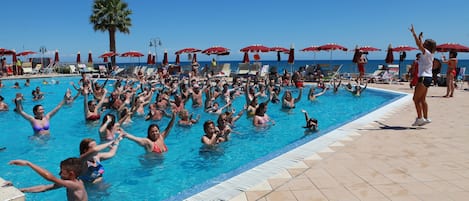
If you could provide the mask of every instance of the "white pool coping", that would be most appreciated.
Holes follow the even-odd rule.
[[[194,195],[186,199],[188,201],[211,200],[230,200],[254,187],[258,186],[268,179],[276,176],[280,178],[287,169],[305,165],[302,160],[315,159],[319,157],[316,153],[323,152],[328,152],[333,151],[328,147],[331,145],[340,145],[339,140],[353,140],[349,136],[360,135],[356,130],[370,127],[370,124],[387,116],[392,113],[398,112],[400,107],[407,102],[412,101],[412,97],[410,94],[382,89],[372,88],[376,90],[390,92],[400,94],[404,96],[391,103],[380,108],[368,114],[350,122],[332,131],[279,156],[263,163],[257,166],[205,190]]]

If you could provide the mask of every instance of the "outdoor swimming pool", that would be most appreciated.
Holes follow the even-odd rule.
[[[267,112],[276,122],[275,126],[264,129],[253,128],[251,121],[244,116],[237,122],[231,140],[211,150],[204,148],[200,141],[203,132],[202,123],[208,119],[216,120],[217,116],[204,113],[200,108],[193,110],[194,114],[202,114],[200,122],[191,128],[175,126],[166,140],[169,151],[163,155],[147,154],[140,146],[128,140],[123,140],[115,157],[103,162],[105,171],[103,183],[88,188],[89,200],[162,200],[169,199],[180,200],[228,178],[241,171],[284,152],[284,147],[308,142],[344,124],[399,98],[399,94],[368,90],[360,97],[355,97],[345,90],[341,90],[336,94],[329,91],[312,103],[306,99],[307,89],[305,89],[301,100],[292,111],[281,110],[280,105],[270,104]],[[4,80],[5,87],[0,92],[10,106],[10,112],[0,113],[0,126],[3,130],[0,140],[0,147],[7,147],[6,151],[0,152],[0,167],[2,171],[0,177],[12,181],[17,188],[49,183],[28,168],[7,165],[8,161],[15,159],[27,159],[58,175],[60,161],[66,158],[79,155],[78,147],[81,140],[89,137],[98,139],[98,124],[85,124],[83,110],[83,97],[79,97],[73,105],[63,107],[51,122],[51,138],[46,141],[35,141],[28,139],[32,134],[32,129],[28,122],[12,111],[14,106],[12,100],[16,92],[21,92],[25,95],[24,110],[31,115],[34,104],[43,104],[46,112],[51,110],[62,98],[71,81],[78,82],[78,76],[68,78],[53,78],[60,81],[58,85],[42,85],[42,79],[32,79],[30,87],[24,87],[19,90],[10,88],[15,81],[11,80]],[[125,128],[128,132],[141,137],[145,137],[148,125],[155,122],[144,121],[143,117],[134,117],[133,123]],[[65,189],[26,195],[27,200],[65,200]],[[305,122],[301,108],[319,120],[319,132],[306,134],[302,128]],[[31,101],[31,91],[37,85],[46,93],[45,99],[37,102]],[[232,104],[239,111],[245,103],[244,97],[240,97]],[[164,119],[157,122],[163,130],[170,119]],[[292,88],[294,98],[298,95],[298,90]],[[191,108],[190,100],[185,108]],[[21,87],[25,80],[19,80]]]

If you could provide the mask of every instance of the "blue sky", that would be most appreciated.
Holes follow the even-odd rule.
[[[289,47],[294,43],[296,59],[312,59],[314,54],[297,51],[312,45],[322,45],[328,43],[337,43],[351,49],[357,46],[369,45],[385,50],[390,43],[394,46],[404,44],[416,46],[408,29],[412,23],[418,32],[424,32],[424,38],[433,38],[437,43],[454,42],[469,46],[469,14],[469,3],[464,0],[451,0],[438,2],[430,1],[409,1],[399,0],[387,1],[365,0],[359,1],[331,0],[325,1],[303,0],[290,1],[278,0],[244,0],[160,1],[152,0],[148,1],[126,0],[133,12],[130,34],[117,34],[117,49],[119,53],[131,50],[139,51],[145,54],[156,49],[148,46],[151,38],[159,38],[162,42],[162,46],[157,48],[157,53],[160,60],[164,51],[168,50],[170,61],[174,61],[174,52],[185,47],[192,47],[203,49],[216,45],[227,47],[232,50],[230,56],[224,56],[219,60],[242,60],[242,54],[239,49],[254,44]],[[89,22],[93,1],[89,0],[44,0],[40,1],[24,0],[14,1],[2,1],[2,23],[0,47],[14,49],[18,52],[25,50],[38,51],[41,46],[45,46],[48,51],[46,55],[51,56],[55,50],[59,50],[61,61],[74,61],[78,50],[82,55],[82,60],[86,58],[86,54],[91,50],[96,62],[98,56],[109,49],[108,32],[95,32]],[[351,59],[353,52],[338,52],[333,52],[333,59]],[[368,55],[369,59],[384,59],[386,51],[373,52]],[[261,59],[276,59],[276,53],[261,53]],[[330,54],[326,52],[318,52],[315,59],[329,59]],[[210,56],[198,54],[198,60],[211,60]],[[469,53],[462,53],[457,57],[465,59],[469,58]],[[128,62],[130,58],[118,58],[118,62]],[[186,61],[184,55],[181,60]]]

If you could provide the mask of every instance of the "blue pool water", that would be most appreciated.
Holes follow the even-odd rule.
[[[285,151],[286,147],[290,148],[314,139],[344,124],[397,99],[401,95],[368,89],[361,97],[354,97],[348,92],[342,89],[336,94],[329,91],[312,103],[306,99],[308,89],[305,89],[301,100],[293,110],[285,111],[275,104],[269,104],[267,113],[276,121],[276,125],[265,129],[253,128],[251,120],[244,116],[237,122],[231,140],[211,150],[204,149],[200,140],[203,133],[202,123],[209,119],[216,121],[217,116],[204,113],[201,109],[194,109],[193,113],[202,115],[200,122],[191,128],[175,126],[165,141],[170,151],[162,155],[146,154],[143,148],[131,141],[124,139],[115,157],[103,162],[105,171],[103,183],[88,188],[89,200],[161,200],[170,199],[179,200],[220,182],[243,170],[268,159]],[[31,115],[34,104],[43,104],[47,112],[54,108],[64,95],[66,88],[70,88],[75,92],[69,83],[79,81],[78,76],[68,78],[53,78],[60,81],[57,85],[42,85],[42,79],[31,79],[31,86],[20,89],[11,89],[15,80],[3,80],[6,87],[0,90],[0,94],[10,106],[10,111],[0,113],[0,127],[2,131],[0,138],[0,147],[8,147],[5,151],[0,152],[0,177],[12,181],[17,188],[48,183],[28,167],[8,166],[8,161],[15,159],[24,159],[29,160],[47,169],[58,176],[60,161],[66,158],[79,155],[79,144],[82,139],[90,137],[98,139],[98,124],[85,124],[83,112],[83,97],[79,97],[73,105],[65,106],[51,119],[51,138],[46,141],[31,140],[32,130],[28,122],[12,111],[14,105],[12,101],[16,92],[21,92],[25,95],[24,110]],[[125,128],[128,132],[145,138],[148,125],[155,122],[144,121],[143,117],[133,117],[133,123]],[[65,200],[65,189],[26,195],[27,200]],[[301,109],[305,109],[313,116],[319,120],[319,132],[306,134],[302,127],[306,123]],[[45,94],[45,99],[37,102],[31,101],[31,90],[38,85]],[[238,97],[232,105],[239,111],[245,103],[244,97]],[[163,130],[170,120],[166,118],[157,122]],[[292,88],[294,98],[298,95],[298,90]],[[24,80],[17,80],[23,87]],[[191,100],[185,105],[190,108]],[[50,82],[52,78],[46,78]]]

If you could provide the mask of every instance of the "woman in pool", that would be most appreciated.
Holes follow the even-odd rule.
[[[318,122],[317,119],[311,117],[311,118],[309,117],[307,112],[303,109],[302,112],[305,114],[306,126],[302,127],[305,128],[311,131],[316,131],[318,126]]]
[[[104,168],[101,161],[111,158],[116,154],[118,147],[119,143],[122,138],[120,135],[119,137],[112,141],[97,145],[96,140],[89,138],[83,139],[80,143],[80,148],[79,146],[80,154],[80,159],[86,163],[86,168],[79,177],[83,181],[91,183],[96,183],[101,181],[104,172]],[[108,147],[111,148],[106,152],[100,152]]]
[[[268,126],[270,122],[272,125],[276,123],[266,114],[267,108],[267,104],[263,103],[262,102],[256,110],[255,115],[253,119],[253,125],[257,127],[261,127]]]
[[[84,92],[84,106],[85,120],[88,122],[95,122],[100,120],[100,111],[101,107],[103,104],[105,99],[101,99],[98,104],[97,102],[96,104],[96,100],[89,100],[88,102],[88,97],[89,91],[85,87]],[[108,90],[104,89],[105,92],[103,93],[105,94],[108,92],[106,91]]]
[[[29,121],[34,131],[34,135],[37,136],[42,136],[49,135],[50,133],[50,119],[58,112],[65,102],[66,101],[66,97],[64,94],[64,99],[52,110],[49,113],[45,114],[45,111],[42,105],[35,105],[33,108],[34,117],[28,114],[23,111],[22,102],[22,98],[18,98],[18,94],[16,100],[15,98],[16,107],[16,111],[25,119]],[[23,96],[20,93],[21,97]]]
[[[295,108],[295,103],[299,102],[301,100],[302,92],[302,87],[299,88],[299,93],[297,98],[293,99],[292,94],[290,90],[285,91],[285,92],[282,98],[282,108],[290,109]]]
[[[163,153],[168,151],[168,149],[165,143],[165,139],[168,135],[170,131],[174,124],[175,118],[175,113],[173,113],[171,119],[166,128],[163,132],[160,132],[159,126],[157,124],[153,124],[149,125],[146,138],[137,137],[128,133],[124,131],[123,137],[127,138],[135,142],[141,146],[145,148],[146,152]]]
[[[99,129],[99,133],[101,141],[109,141],[114,140],[115,134],[118,130],[120,125],[118,124],[120,123],[116,123],[116,119],[115,115],[111,114],[107,114],[107,115],[103,117],[102,123]]]
[[[215,145],[224,142],[228,140],[228,134],[225,135],[225,134],[216,127],[214,122],[211,120],[207,120],[204,124],[203,126],[205,134],[202,136],[201,141],[203,144],[208,145]]]
[[[192,126],[192,125],[197,123],[198,122],[200,118],[200,114],[198,115],[197,115],[196,119],[193,119],[192,116],[194,115],[190,114],[189,115],[189,111],[184,109],[183,111],[179,112],[180,121],[179,119],[178,124],[180,126]]]
[[[318,97],[324,94],[328,89],[328,87],[324,88],[321,92],[317,93],[313,93],[315,92],[315,86],[311,85],[311,87],[308,94],[308,100],[313,101],[311,100],[315,100]],[[335,87],[334,88],[335,90]]]
[[[8,105],[4,102],[4,97],[0,95],[0,111],[8,111],[9,109]]]

